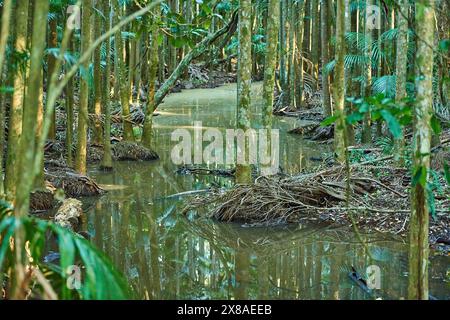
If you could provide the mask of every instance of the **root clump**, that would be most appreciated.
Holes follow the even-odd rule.
[[[284,223],[315,222],[327,222],[333,224],[351,226],[354,222],[361,230],[385,232],[403,236],[407,235],[410,211],[408,185],[404,184],[405,177],[409,175],[406,169],[384,166],[352,166],[348,185],[347,183],[345,167],[337,166],[324,170],[285,178],[259,177],[253,185],[237,185],[229,191],[216,190],[207,195],[194,197],[185,209],[186,214],[192,209],[207,208],[207,216],[223,222],[237,222],[256,225],[275,225]],[[450,217],[445,212],[450,205],[450,199],[436,199],[436,207],[437,219],[430,219],[430,243],[435,243],[438,238],[450,239]],[[350,191],[347,195],[347,184]]]
[[[121,161],[125,160],[138,161],[147,161],[156,160],[160,158],[154,151],[144,147],[134,142],[123,141],[117,143],[113,145],[113,159]]]

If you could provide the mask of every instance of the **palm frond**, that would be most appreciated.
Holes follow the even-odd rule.
[[[52,282],[60,284],[56,291],[62,299],[71,299],[75,298],[100,300],[109,299],[125,299],[131,296],[131,292],[123,275],[117,271],[108,258],[88,241],[76,234],[51,222],[30,217],[18,218],[14,216],[4,216],[0,221],[0,263],[0,283],[8,268],[13,268],[14,261],[10,241],[20,225],[24,228],[26,237],[25,242],[29,243],[28,249],[34,265],[42,270],[49,270],[48,275]],[[60,257],[59,265],[45,263],[43,257],[45,250],[45,245],[49,235],[55,237],[58,244]],[[77,290],[71,290],[65,285],[71,275],[66,272],[72,266],[79,266],[82,273],[82,280],[81,287]],[[0,206],[0,211],[3,212],[11,210],[10,206],[2,200]]]

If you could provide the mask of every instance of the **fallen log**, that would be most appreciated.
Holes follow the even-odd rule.
[[[199,43],[188,53],[184,57],[176,68],[165,82],[161,86],[158,90],[155,95],[155,104],[153,107],[156,111],[157,106],[162,102],[164,98],[169,92],[172,87],[178,79],[185,71],[190,64],[192,60],[198,57],[204,53],[208,48],[212,44],[220,37],[228,32],[237,23],[238,17],[237,11],[235,11],[232,16],[231,20],[226,26],[214,33],[207,36]]]

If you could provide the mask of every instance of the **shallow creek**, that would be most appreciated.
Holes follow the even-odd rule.
[[[110,191],[97,200],[90,199],[86,227],[94,243],[105,252],[126,276],[137,292],[137,299],[237,299],[241,298],[306,299],[369,299],[374,298],[350,280],[348,274],[352,265],[363,274],[370,264],[380,267],[379,294],[384,298],[398,299],[406,296],[408,270],[406,247],[403,241],[385,235],[375,234],[367,235],[369,249],[373,258],[372,262],[354,235],[344,229],[326,226],[295,225],[271,227],[248,227],[237,224],[225,224],[203,219],[189,219],[179,213],[187,197],[170,197],[181,192],[206,188],[212,185],[226,187],[232,185],[232,180],[221,177],[176,174],[177,167],[171,160],[171,151],[176,142],[171,142],[171,134],[175,129],[185,128],[193,132],[193,121],[201,121],[203,126],[218,128],[222,131],[234,127],[236,107],[236,85],[230,84],[218,88],[187,90],[169,95],[157,111],[161,114],[154,118],[154,149],[162,158],[154,162],[116,162],[112,173],[104,173],[91,166],[89,174]],[[323,158],[330,147],[303,140],[299,135],[290,135],[285,132],[295,127],[297,120],[292,118],[274,118],[274,127],[280,129],[280,167],[287,173],[295,173],[315,164],[318,158]],[[449,257],[433,257],[430,269],[430,292],[437,298],[450,299],[449,284],[444,282],[449,263]],[[260,83],[253,86],[252,118],[257,125],[261,122],[260,106],[262,93]]]

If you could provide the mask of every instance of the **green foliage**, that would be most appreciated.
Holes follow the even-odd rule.
[[[391,98],[395,98],[396,90],[396,76],[394,75],[387,75],[376,78],[373,79],[372,88],[372,92],[375,94],[383,94],[387,97]]]
[[[420,166],[413,168],[413,172],[412,185],[414,187],[418,185],[425,187],[427,182],[427,168],[423,166]]]
[[[329,117],[323,120],[320,124],[322,126],[328,126],[336,122],[339,118],[340,117],[336,114],[334,115]]]
[[[429,209],[431,214],[434,219],[437,219],[435,204],[435,194],[441,196],[445,196],[446,192],[445,188],[446,177],[441,175],[441,173],[431,169],[429,171],[430,175],[430,179],[427,184],[427,197],[429,205]],[[448,183],[450,181],[450,180],[446,182]],[[444,168],[445,171],[445,165]]]
[[[108,258],[85,239],[51,222],[29,217],[20,218],[10,215],[12,208],[8,203],[0,200],[0,236],[2,240],[0,247],[0,283],[8,268],[14,268],[14,254],[11,249],[10,241],[19,227],[23,227],[26,235],[25,241],[29,243],[28,248],[34,265],[45,272],[52,285],[59,284],[55,289],[61,299],[125,299],[130,297],[131,293],[124,278],[113,266]],[[80,290],[69,290],[66,285],[69,276],[66,272],[69,267],[74,265],[80,266],[82,271],[82,284]],[[53,238],[57,241],[60,255],[60,261],[58,265],[44,262],[46,243]]]
[[[439,42],[439,50],[445,53],[445,52],[449,52],[450,50],[450,39],[444,39]]]
[[[393,99],[387,97],[383,94],[377,94],[379,95],[372,96],[365,99],[360,99],[348,98],[347,101],[351,102],[356,106],[355,111],[347,117],[347,121],[349,124],[353,124],[363,119],[365,113],[370,112],[372,117],[373,121],[380,120],[380,119],[385,121],[390,131],[395,138],[399,138],[401,135],[401,130],[402,126],[409,124],[412,120],[411,100],[407,98],[400,103],[396,103]]]
[[[441,125],[439,120],[434,113],[431,118],[431,122],[430,124],[433,131],[436,135],[438,135],[440,134],[442,130]]]
[[[444,165],[444,172],[445,178],[448,184],[450,185],[450,168],[448,164],[446,162]]]

